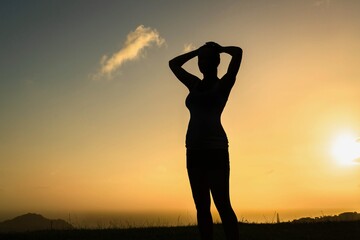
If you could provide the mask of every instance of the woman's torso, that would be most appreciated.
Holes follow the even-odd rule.
[[[221,123],[221,115],[226,104],[229,94],[228,92],[221,89],[221,80],[212,80],[212,82],[204,82],[204,80],[198,82],[190,91],[186,99],[186,105],[190,112],[190,119],[186,136],[186,147],[189,149],[212,149],[221,148],[223,149],[228,147],[228,140]]]

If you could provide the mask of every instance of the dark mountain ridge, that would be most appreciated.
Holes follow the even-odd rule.
[[[339,222],[356,221],[360,221],[360,213],[354,212],[345,212],[338,215],[330,216],[324,216],[312,218],[310,217],[306,217],[298,219],[291,221],[294,223],[305,223],[324,222]]]
[[[4,233],[9,232],[25,232],[29,231],[50,230],[70,230],[75,228],[71,224],[61,219],[48,219],[39,214],[32,213],[28,213],[0,223],[0,232]],[[302,218],[291,221],[291,223],[307,223],[330,222],[339,222],[356,221],[360,221],[360,213],[354,212],[345,212],[338,215],[330,216],[325,216],[317,217],[313,218],[307,217]]]
[[[5,222],[0,223],[0,232],[23,232],[27,231],[48,230],[67,230],[75,228],[66,221],[59,219],[48,219],[39,214],[31,213],[30,213],[16,217],[14,219],[3,221]]]

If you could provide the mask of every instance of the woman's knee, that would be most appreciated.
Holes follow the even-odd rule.
[[[225,214],[225,215],[233,213],[233,209],[231,205],[230,201],[226,201],[222,202],[218,202],[215,204],[217,209],[220,215],[221,214]]]
[[[205,213],[210,212],[211,207],[211,203],[207,201],[197,201],[196,203],[195,201],[196,210],[199,212],[203,212]]]

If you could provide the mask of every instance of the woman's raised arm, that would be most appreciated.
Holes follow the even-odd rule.
[[[242,58],[243,52],[241,48],[239,47],[232,46],[229,46],[225,47],[220,47],[219,50],[220,52],[229,54],[232,57],[230,62],[228,68],[227,72],[222,78],[223,83],[226,88],[226,89],[231,90],[231,89],[234,84],[236,80],[236,76],[239,70]]]
[[[193,50],[193,51],[180,55],[176,57],[169,61],[169,66],[172,71],[179,80],[190,90],[194,84],[195,83],[200,80],[199,78],[192,74],[188,72],[182,67],[186,62],[195,57],[198,56],[198,50]]]

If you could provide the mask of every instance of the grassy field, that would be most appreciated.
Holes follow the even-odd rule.
[[[142,240],[195,240],[200,238],[196,226],[187,226],[185,227],[158,227],[140,228],[118,229],[81,229],[62,231],[43,231],[20,233],[0,233],[0,240],[24,239],[69,240]],[[355,222],[338,222],[316,223],[290,223],[268,224],[251,224],[239,223],[239,227],[242,240],[345,240],[360,239],[360,221]],[[216,224],[214,230],[215,240],[225,239],[221,224]]]

